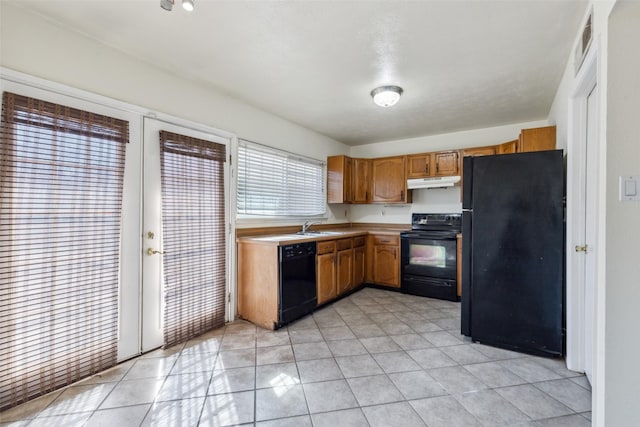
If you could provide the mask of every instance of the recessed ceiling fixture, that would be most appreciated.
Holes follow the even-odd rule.
[[[375,88],[371,91],[371,95],[375,104],[382,107],[389,107],[395,105],[399,101],[400,97],[403,92],[402,88],[398,86],[383,86]]]
[[[183,9],[190,12],[194,10],[194,1],[196,0],[182,0],[182,3]]]
[[[175,0],[160,0],[160,4],[162,9],[169,11],[171,11],[173,6],[175,2]],[[196,0],[182,0],[182,5],[184,10],[189,11],[189,12],[194,10],[194,1]]]

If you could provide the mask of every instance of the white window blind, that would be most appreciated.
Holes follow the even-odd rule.
[[[276,216],[310,216],[323,215],[326,209],[325,182],[325,162],[315,160],[247,141],[241,140],[239,144],[238,159],[237,209],[239,215]]]
[[[115,365],[117,352],[120,237],[125,149],[129,136],[129,122],[6,92],[3,96],[0,156],[0,355],[0,411]]]

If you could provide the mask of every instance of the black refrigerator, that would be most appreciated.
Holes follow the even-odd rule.
[[[463,191],[461,332],[476,342],[542,356],[560,357],[564,352],[564,166],[562,150],[463,158]]]

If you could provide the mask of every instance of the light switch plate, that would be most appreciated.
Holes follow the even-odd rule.
[[[619,176],[619,201],[640,201],[640,176]]]

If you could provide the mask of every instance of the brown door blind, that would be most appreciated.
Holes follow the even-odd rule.
[[[120,224],[125,150],[129,135],[128,122],[11,93],[5,92],[2,99],[0,166],[0,409],[12,406],[73,382],[114,365],[117,355]]]
[[[162,221],[163,232],[164,314],[163,334],[165,348],[224,324],[225,314],[226,274],[225,196],[224,189],[224,164],[226,156],[226,147],[221,144],[169,132],[160,131],[161,155]]]

